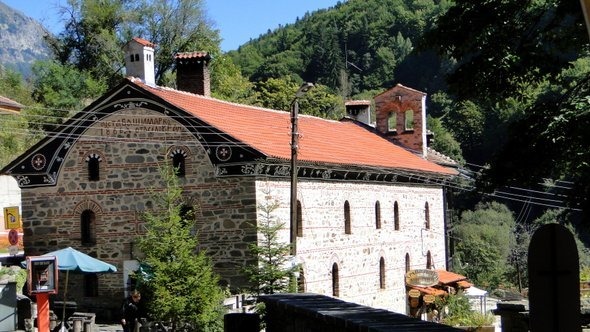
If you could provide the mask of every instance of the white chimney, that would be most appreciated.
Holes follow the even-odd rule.
[[[139,78],[146,84],[151,85],[155,85],[154,52],[154,44],[142,38],[135,37],[124,46],[125,55],[126,75]]]
[[[368,100],[350,100],[345,102],[346,115],[355,120],[361,122],[365,124],[370,125],[370,108],[371,102]]]

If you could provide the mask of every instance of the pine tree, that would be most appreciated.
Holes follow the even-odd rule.
[[[151,316],[156,320],[170,323],[174,331],[187,328],[192,331],[222,331],[223,313],[222,305],[224,294],[218,283],[218,277],[213,271],[210,260],[204,251],[197,251],[198,239],[190,233],[194,225],[193,219],[183,213],[182,187],[170,166],[161,168],[161,175],[164,186],[161,192],[154,193],[154,209],[144,214],[146,233],[139,240],[139,247],[145,256],[139,263],[148,267],[148,272],[139,282],[140,288],[146,292],[149,298],[147,304]]]
[[[293,291],[291,280],[300,266],[292,264],[291,245],[280,241],[279,232],[286,226],[272,213],[281,206],[279,201],[271,197],[270,192],[266,192],[266,201],[258,205],[259,213],[259,218],[257,228],[259,238],[258,243],[251,244],[249,248],[251,252],[256,258],[258,264],[248,266],[243,270],[252,285],[252,292],[258,296],[264,294],[272,294]]]

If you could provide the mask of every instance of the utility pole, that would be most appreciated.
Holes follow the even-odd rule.
[[[296,93],[291,105],[291,159],[290,170],[291,180],[290,187],[291,191],[290,196],[290,219],[292,254],[294,256],[296,255],[297,225],[297,178],[298,173],[297,168],[298,138],[298,123],[299,103],[299,99],[313,87],[313,83],[303,83]]]

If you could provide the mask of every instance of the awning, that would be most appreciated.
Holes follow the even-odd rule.
[[[447,295],[447,292],[443,290],[437,288],[431,287],[424,287],[412,286],[409,288],[414,289],[415,289],[419,291],[423,294],[428,294],[438,296],[442,296]]]
[[[488,292],[482,289],[480,289],[474,286],[471,287],[466,289],[464,293],[466,296],[471,297],[478,297],[487,295]]]
[[[449,284],[465,280],[468,278],[464,276],[456,273],[455,273],[444,270],[435,270],[438,274],[439,278],[439,283],[442,284]]]
[[[463,280],[457,282],[457,285],[462,288],[468,289],[473,286],[473,284],[467,281]]]

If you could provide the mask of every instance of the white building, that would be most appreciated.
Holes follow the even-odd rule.
[[[45,138],[2,170],[17,179],[22,190],[26,253],[32,255],[71,246],[116,265],[120,269],[117,274],[70,276],[72,298],[77,298],[78,306],[105,315],[123,297],[125,266],[132,266],[135,259],[134,239],[143,232],[141,213],[151,207],[150,189],[159,184],[158,165],[168,162],[178,167],[187,207],[194,211],[201,246],[211,255],[216,270],[230,287],[236,289],[247,284],[241,270],[247,264],[255,264],[247,246],[258,238],[255,226],[260,206],[269,194],[283,203],[275,214],[288,225],[290,194],[291,122],[290,113],[226,102],[209,97],[208,54],[200,52],[176,55],[180,91],[156,86],[142,77],[142,70],[133,69],[139,77],[127,79],[77,114],[60,128],[57,134]],[[300,284],[303,291],[324,294],[371,306],[406,312],[406,287],[403,276],[407,270],[419,268],[445,269],[445,201],[442,184],[457,173],[453,170],[426,160],[424,94],[399,85],[375,98],[377,118],[375,127],[355,120],[366,105],[351,105],[348,118],[337,122],[304,115],[299,116],[298,175],[297,203],[299,214],[296,239],[297,259],[302,265]],[[282,234],[284,241],[290,241],[290,231],[287,226]],[[144,45],[149,54],[151,45]]]

